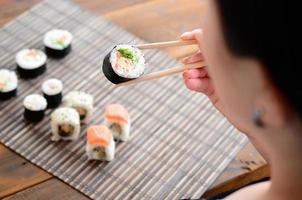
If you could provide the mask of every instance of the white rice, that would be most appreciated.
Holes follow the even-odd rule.
[[[43,41],[45,46],[50,48],[58,50],[62,50],[66,48],[71,44],[73,37],[71,33],[65,30],[55,29],[48,32],[44,35],[44,39]],[[59,43],[58,40],[61,40]]]
[[[56,95],[62,92],[63,89],[63,85],[61,81],[57,79],[49,79],[45,81],[42,85],[42,90],[44,94],[49,95]]]
[[[136,78],[142,75],[144,72],[146,64],[145,63],[145,59],[143,54],[139,49],[134,47],[130,45],[117,45],[112,51],[110,55],[110,62],[115,73],[122,77],[129,78]],[[134,52],[135,58],[136,56],[137,61],[136,63],[132,63],[131,68],[128,68],[125,64],[120,62],[118,64],[117,61],[117,54],[119,53],[118,50],[122,48],[126,48]]]
[[[131,124],[130,119],[127,124],[122,124],[115,122],[109,121],[109,120],[105,118],[105,120],[104,124],[109,128],[113,135],[115,139],[122,141],[128,141],[130,138],[130,128]],[[119,133],[109,127],[113,124],[114,124],[114,123],[119,125],[121,128],[121,133]]]
[[[103,160],[112,161],[114,159],[115,149],[115,143],[112,138],[108,146],[108,147],[103,146],[99,145],[89,144],[87,141],[86,146],[86,153],[88,157],[89,160],[101,160],[98,155],[97,152],[96,152],[92,150],[96,147],[103,147],[105,148],[106,158]]]
[[[12,91],[16,89],[18,85],[18,80],[15,72],[10,70],[4,69],[0,69],[0,92],[8,92]]]
[[[93,110],[93,97],[90,95],[84,92],[78,91],[73,91],[69,93],[63,98],[64,106],[75,108],[81,108],[85,109],[87,113],[85,119],[82,120],[83,123],[86,123],[89,119],[92,114]]]
[[[75,140],[79,138],[80,132],[80,120],[78,112],[75,109],[66,107],[62,107],[55,110],[51,115],[51,127],[53,135],[52,136],[51,140],[55,141],[59,141],[60,139],[65,140]],[[59,126],[63,124],[67,124],[70,125],[74,128],[73,132],[70,136],[66,137],[63,137],[59,135]]]
[[[26,96],[23,102],[24,107],[29,110],[34,111],[40,111],[45,110],[47,106],[47,102],[45,98],[42,96],[38,94],[32,94],[27,96]]]
[[[34,69],[38,68],[42,66],[46,63],[47,57],[44,52],[40,51],[42,50],[32,49],[23,49],[16,54],[16,62],[20,68],[31,70],[29,69]]]

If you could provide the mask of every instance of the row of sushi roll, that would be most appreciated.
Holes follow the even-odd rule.
[[[77,91],[71,91],[63,100],[63,107],[56,109],[51,115],[51,126],[53,135],[52,138],[53,141],[66,140],[74,140],[78,139],[80,131],[80,125],[88,122],[89,119],[92,115],[93,107],[93,97],[85,92]]]
[[[47,108],[54,108],[59,106],[62,100],[62,96],[63,84],[60,80],[52,78],[45,81],[43,83],[41,87],[43,94],[43,96],[39,94],[31,94],[26,96],[23,101],[24,111],[24,117],[27,121],[32,122],[37,122],[41,121],[44,117],[45,114],[44,114]]]
[[[50,31],[45,34],[43,39],[44,47],[46,54],[41,50],[37,49],[24,49],[18,52],[16,55],[17,70],[22,78],[34,78],[42,74],[46,71],[47,60],[47,56],[55,58],[62,58],[66,56],[71,50],[72,34],[65,30],[55,29]]]
[[[93,98],[91,95],[84,92],[76,91],[69,92],[64,98],[62,92],[63,88],[63,84],[60,80],[56,79],[48,79],[42,84],[42,88],[43,96],[38,94],[31,94],[25,97],[23,104],[25,109],[24,116],[27,121],[36,122],[41,121],[47,108],[54,108],[58,107],[63,100],[63,106],[70,107],[76,110],[79,115],[80,122],[83,124],[86,123],[92,114],[93,106]]]
[[[104,116],[105,120],[105,125],[95,125],[88,128],[87,133],[86,152],[88,159],[93,160],[103,160],[110,161],[114,159],[115,149],[115,143],[113,138],[120,141],[128,141],[130,138],[130,120],[128,112],[122,105],[116,104],[111,104],[106,107]]]
[[[115,149],[115,143],[114,139],[121,141],[125,141],[129,140],[130,136],[130,120],[128,112],[122,105],[116,104],[111,104],[106,107],[104,116],[105,120],[105,125],[91,125],[87,130],[86,154],[90,160],[103,160],[110,161],[114,159]],[[71,107],[62,107],[55,110],[51,115],[51,125],[52,135],[51,139],[54,141],[65,140],[77,140],[80,136],[81,124],[80,115],[75,108]]]
[[[114,158],[115,146],[114,138],[121,141],[127,141],[130,137],[130,120],[128,112],[123,106],[116,104],[111,104],[106,107],[104,116],[105,120],[105,125],[91,126],[87,131],[87,138],[86,151],[89,159],[105,160],[109,161]],[[56,109],[51,115],[52,141],[67,140],[75,140],[79,138],[80,132],[80,125],[87,122],[92,114],[93,108],[93,98],[91,95],[78,91],[72,91],[63,98],[63,102],[64,107]],[[43,119],[47,108],[53,108],[58,106],[61,104],[62,98],[63,83],[57,79],[47,79],[42,85],[42,89],[43,95],[37,94],[33,94],[26,96],[23,102],[24,108],[24,116],[26,120],[33,122],[37,122]],[[0,91],[6,95],[16,93],[17,83],[17,79],[16,75],[13,71],[5,70],[0,70],[0,77],[5,77],[0,79],[5,81],[0,83]]]
[[[34,78],[42,74],[46,71],[47,67],[47,57],[62,58],[66,56],[71,50],[71,44],[73,37],[71,33],[65,30],[57,29],[49,31],[44,35],[43,41],[46,54],[41,50],[37,49],[23,49],[18,52],[15,57],[16,66],[16,70],[21,78]],[[17,95],[18,78],[15,71],[6,69],[0,69],[0,100],[6,100]],[[51,107],[56,106],[58,102],[47,104]],[[44,89],[47,90],[47,88]]]

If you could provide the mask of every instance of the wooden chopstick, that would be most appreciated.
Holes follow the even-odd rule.
[[[161,48],[170,47],[179,46],[192,45],[197,44],[197,41],[195,40],[177,40],[175,41],[170,41],[154,43],[139,44],[135,45],[134,46],[140,49],[144,49]]]
[[[135,79],[122,83],[116,85],[116,87],[125,86],[142,82],[156,79],[168,76],[182,72],[189,69],[201,68],[201,66],[204,67],[206,66],[204,62],[198,62],[196,63],[187,65],[178,67],[171,68],[166,70],[156,72],[143,76],[139,78]]]

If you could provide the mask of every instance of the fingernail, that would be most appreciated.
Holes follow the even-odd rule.
[[[188,58],[184,58],[180,61],[184,64],[187,62]]]
[[[179,37],[185,37],[189,35],[191,33],[189,32],[185,32]]]

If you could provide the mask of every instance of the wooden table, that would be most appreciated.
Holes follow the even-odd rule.
[[[160,41],[177,39],[180,34],[185,31],[200,27],[206,5],[202,0],[193,0],[189,1],[181,0],[109,0],[77,0],[75,1],[99,15],[118,24],[127,30],[148,41]],[[37,199],[88,199],[88,198],[53,176],[42,169],[32,164],[4,146],[0,143],[0,198],[9,199],[26,199],[30,200]],[[239,154],[217,180],[204,196],[207,196],[231,189],[237,188],[244,185],[268,176],[269,172],[267,164],[251,144],[248,144]],[[0,0],[0,27],[4,24],[28,9],[40,0]],[[189,47],[180,49],[172,49],[166,50],[169,55],[178,59],[196,50]]]

